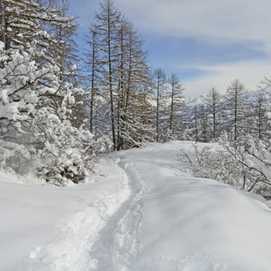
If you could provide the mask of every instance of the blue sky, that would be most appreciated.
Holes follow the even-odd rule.
[[[148,53],[148,60],[153,68],[162,67],[169,73],[176,73],[184,83],[187,95],[193,97],[206,93],[210,88],[215,87],[223,93],[232,80],[239,78],[248,89],[255,89],[262,79],[271,72],[271,36],[269,32],[271,21],[269,14],[271,7],[271,1],[267,0],[250,1],[249,6],[247,0],[208,0],[202,1],[194,0],[115,0],[116,5],[121,9],[128,19],[132,21],[144,40],[144,47]],[[70,0],[71,13],[78,18],[79,27],[79,45],[82,51],[85,47],[85,39],[89,25],[93,20],[94,15],[98,8],[99,0]]]

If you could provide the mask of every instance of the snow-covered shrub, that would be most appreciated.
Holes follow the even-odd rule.
[[[56,184],[65,184],[69,182],[77,183],[83,180],[93,166],[93,159],[95,156],[95,142],[91,133],[82,127],[78,129],[72,126],[69,120],[61,120],[57,115],[50,113],[45,107],[37,112],[37,116],[35,117],[33,125],[35,138],[39,139],[38,146],[38,157],[40,164],[38,167],[38,175],[47,181]]]
[[[17,173],[23,175],[27,173],[30,169],[32,162],[32,153],[25,147],[23,145],[5,141],[1,140],[0,141],[0,170],[12,173],[13,174]]]
[[[242,169],[245,174],[244,179],[243,188],[249,191],[253,191],[269,197],[271,196],[271,144],[270,140],[261,140],[254,136],[248,134],[243,136],[239,137],[238,142],[236,142],[229,140],[225,137],[221,144],[222,144],[225,150],[238,162]]]
[[[209,178],[217,180],[251,192],[252,191],[267,197],[271,197],[271,142],[260,140],[250,135],[246,135],[238,137],[238,142],[231,140],[229,136],[223,135],[219,141],[220,144],[215,147],[213,147],[209,144],[204,147],[200,144],[199,145],[195,144],[193,153],[182,153],[181,157],[183,161],[187,162],[188,166],[192,171],[193,174],[198,177]]]
[[[101,151],[103,140],[95,141],[90,133],[85,129],[81,127],[75,127],[71,124],[71,120],[73,120],[75,103],[74,93],[81,92],[70,84],[61,84],[58,76],[59,70],[55,65],[48,63],[41,65],[37,64],[35,60],[38,53],[35,50],[35,46],[31,47],[28,51],[17,49],[3,50],[0,45],[0,137],[1,141],[0,152],[0,165],[2,169],[14,172],[20,174],[27,174],[30,167],[32,167],[32,171],[36,171],[39,177],[49,182],[60,184],[66,183],[70,181],[77,183],[82,180],[91,169],[96,150]]]
[[[45,64],[41,67],[35,61],[36,54],[34,44],[29,50],[13,49],[5,50],[0,42],[0,137],[1,141],[0,148],[0,158],[1,168],[8,171],[12,171],[19,174],[25,174],[30,168],[32,163],[33,145],[33,137],[31,127],[31,122],[35,114],[38,101],[42,89],[47,91],[50,87],[44,87],[40,82],[46,82],[50,78],[51,82],[55,80],[55,74],[56,70],[53,65]]]
[[[30,53],[20,51],[11,49],[6,51],[0,46],[3,49],[0,49],[0,103],[1,135],[17,136],[13,133],[22,130],[23,122],[27,121],[29,117],[33,112],[37,99],[36,82],[46,71],[38,68]]]
[[[242,186],[242,179],[241,168],[238,162],[228,153],[222,148],[216,144],[212,148],[210,144],[203,146],[201,142],[200,144],[195,143],[193,146],[193,150],[192,153],[187,153],[181,152],[181,160],[187,164],[187,168],[192,171],[193,175],[196,177],[207,178],[217,180],[222,182],[228,184],[234,185],[240,187]]]

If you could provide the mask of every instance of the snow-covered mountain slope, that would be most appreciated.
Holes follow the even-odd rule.
[[[114,154],[100,162],[100,177],[95,178],[95,182],[61,189],[36,185],[23,185],[0,182],[0,211],[1,215],[0,232],[0,271],[41,271],[87,271],[91,270],[106,271],[173,271],[271,271],[271,251],[269,247],[271,240],[271,213],[269,208],[263,203],[216,181],[194,178],[182,170],[182,163],[177,159],[181,149],[190,150],[192,146],[187,142],[175,142],[161,145],[153,144],[141,150],[133,150]]]
[[[86,270],[95,263],[91,257],[91,250],[100,230],[102,229],[109,219],[129,196],[130,192],[125,172],[111,160],[101,160],[96,170],[100,173],[88,183],[65,188],[56,188],[51,186],[33,185],[26,185],[14,183],[17,179],[11,176],[0,174],[0,271],[37,271],[42,270],[49,271],[77,271]]]

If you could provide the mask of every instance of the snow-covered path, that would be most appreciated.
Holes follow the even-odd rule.
[[[12,183],[17,180],[15,176],[6,175],[0,172],[0,271],[83,271],[95,266],[95,261],[92,257],[92,247],[98,237],[99,233],[114,214],[129,197],[130,193],[127,176],[123,170],[110,159],[102,159],[97,166],[94,178],[87,183],[64,188],[58,188],[49,185]]]
[[[152,145],[142,150],[135,150],[119,153],[114,157],[125,171],[129,178],[133,194],[131,198],[105,227],[94,247],[93,254],[97,261],[97,265],[93,270],[108,271],[152,271],[169,271],[173,270],[190,271],[271,271],[271,252],[269,248],[271,241],[271,212],[264,204],[226,186],[213,181],[193,178],[180,170],[180,165],[177,158],[181,146],[178,142],[161,145]]]
[[[218,182],[193,177],[183,171],[184,166],[178,159],[181,149],[191,150],[191,144],[187,142],[174,142],[166,144],[152,144],[140,150],[133,150],[112,154],[100,161],[97,175],[92,182],[76,186],[59,189],[50,186],[30,185],[12,183],[8,176],[0,175],[0,271],[155,271],[271,271],[271,233],[271,211],[264,203]]]

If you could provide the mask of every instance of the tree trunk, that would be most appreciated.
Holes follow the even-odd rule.
[[[125,123],[124,116],[124,102],[125,98],[124,91],[124,28],[122,25],[120,32],[120,70],[119,89],[119,95],[118,100],[119,98],[118,107],[118,150],[122,149],[124,142],[124,138],[123,140],[125,126],[124,121]]]
[[[173,79],[172,81],[172,85],[171,98],[171,102],[170,117],[170,129],[172,132],[173,135],[173,126],[174,110],[174,103],[175,87],[175,83]]]
[[[160,111],[159,113],[160,107],[159,109],[160,105],[160,76],[158,73],[157,80],[157,100],[156,117],[156,142],[159,142],[160,135],[159,134],[159,115]]]
[[[6,11],[6,9],[5,4],[3,0],[0,0],[1,16],[1,39],[4,44],[4,49],[7,50],[8,50],[10,46],[9,45],[7,32],[8,26]]]
[[[96,60],[95,62],[96,56],[96,35],[95,31],[92,31],[92,67],[91,84],[91,92],[90,109],[90,132],[93,133],[94,127],[93,129],[94,117],[94,101],[96,93],[95,92],[95,79],[96,73],[95,75],[96,67]]]
[[[215,90],[213,89],[212,97],[213,105],[212,103],[213,111],[212,109],[213,117],[213,139],[216,139],[216,106],[217,106],[216,104],[217,100],[216,102]]]
[[[235,94],[234,101],[234,139],[235,143],[237,142],[238,134],[238,130],[237,132],[238,126],[237,128],[238,122],[238,87],[237,82],[234,90],[234,96]]]
[[[113,144],[113,149],[116,150],[117,146],[116,142],[115,127],[115,122],[114,105],[113,86],[113,78],[112,63],[112,59],[111,36],[111,22],[110,17],[111,9],[110,2],[108,2],[107,30],[108,32],[107,38],[108,54],[108,73],[109,87],[110,101],[111,121],[112,138]]]

